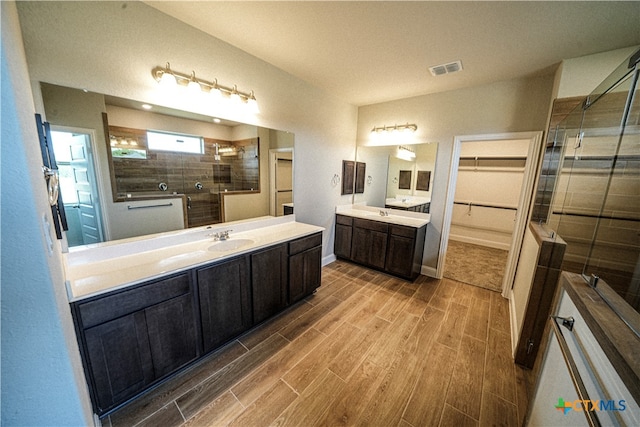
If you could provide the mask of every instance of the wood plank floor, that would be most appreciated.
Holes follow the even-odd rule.
[[[305,426],[452,426],[521,425],[526,412],[527,398],[526,372],[514,364],[511,357],[508,303],[497,293],[448,279],[436,280],[421,276],[412,283],[345,262],[337,261],[323,268],[322,285],[314,295],[228,344],[223,348],[104,419],[104,426]]]

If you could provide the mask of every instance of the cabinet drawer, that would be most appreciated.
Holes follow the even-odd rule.
[[[293,255],[314,247],[322,245],[322,233],[317,233],[310,236],[298,239],[289,243],[289,254]]]
[[[391,234],[404,237],[412,238],[415,236],[415,232],[416,232],[415,228],[395,225],[391,225],[390,230]]]
[[[162,279],[162,281],[141,286],[135,289],[125,291],[112,295],[98,298],[92,301],[78,304],[78,310],[81,321],[81,327],[85,329],[131,313],[190,292],[190,282],[188,273],[170,278]]]
[[[336,223],[339,224],[348,226],[352,226],[353,224],[353,218],[348,216],[340,215],[336,215]]]
[[[388,224],[375,221],[366,220],[357,218],[353,218],[353,225],[354,227],[377,231],[384,233],[388,233]]]

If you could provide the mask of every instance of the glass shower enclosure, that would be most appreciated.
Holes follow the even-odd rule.
[[[554,169],[555,179],[542,185],[538,190],[534,219],[545,222],[566,241],[567,246],[562,269],[581,274],[636,333],[640,335],[640,98],[638,86],[640,51],[637,51],[596,88],[588,97],[551,131],[554,137],[545,154],[543,169]]]

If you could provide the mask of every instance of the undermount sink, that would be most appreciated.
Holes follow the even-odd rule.
[[[214,252],[223,252],[240,249],[246,247],[255,243],[254,240],[248,239],[231,239],[229,240],[219,241],[210,246],[207,250]]]
[[[176,264],[181,264],[186,260],[195,259],[203,255],[204,251],[200,250],[197,251],[193,251],[172,256],[163,259],[158,262],[158,265],[163,268],[170,268]]]

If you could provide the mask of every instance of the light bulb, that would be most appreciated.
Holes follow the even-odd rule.
[[[177,81],[175,77],[172,73],[168,72],[163,72],[160,80],[159,83],[162,87],[170,89],[171,88],[175,88],[177,85]]]
[[[191,94],[198,95],[201,93],[201,89],[200,85],[197,81],[193,80],[192,80],[188,82],[187,89]]]
[[[200,95],[202,90],[200,84],[197,80],[195,76],[195,72],[192,72],[191,78],[190,78],[187,86],[187,90],[192,94],[198,96],[196,95]]]
[[[247,100],[247,104],[249,112],[253,114],[257,114],[260,112],[257,101],[252,91],[250,98]]]

